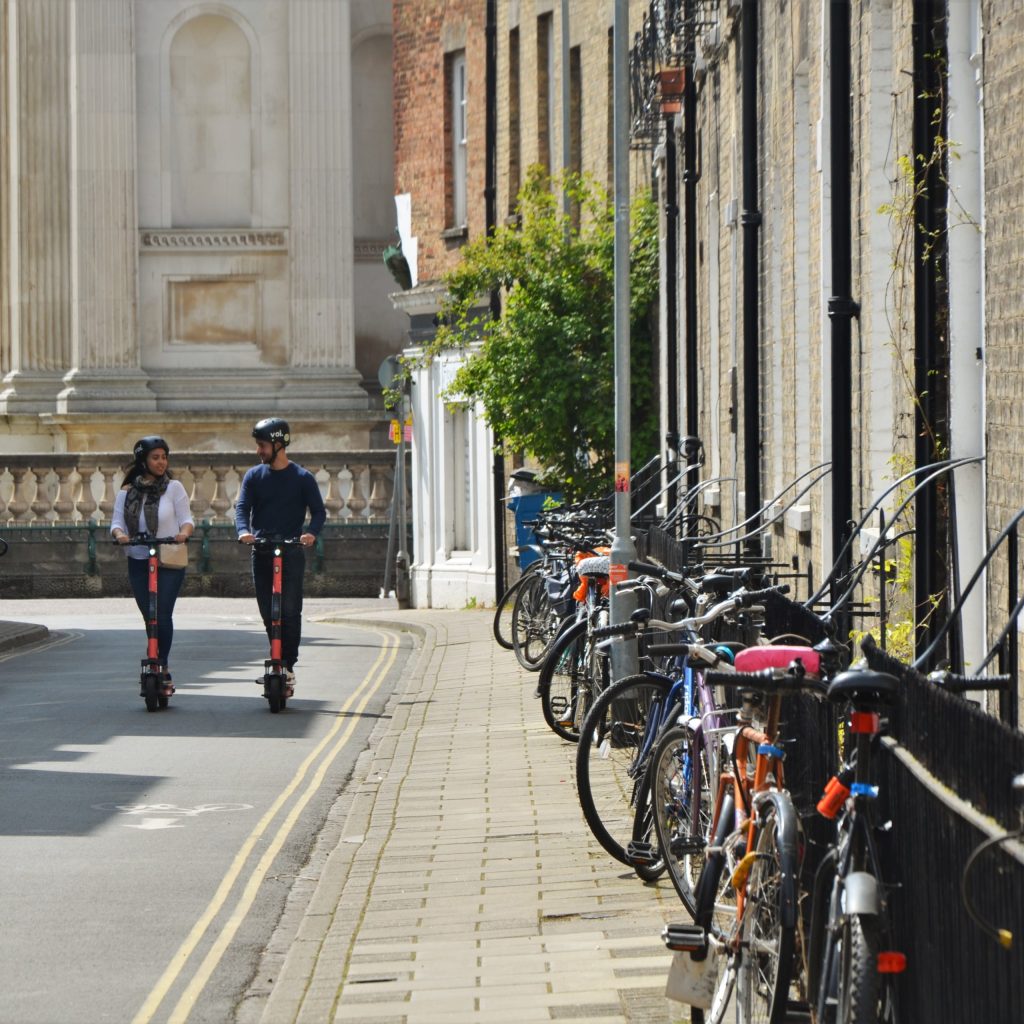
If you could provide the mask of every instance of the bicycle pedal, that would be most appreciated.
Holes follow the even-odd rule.
[[[662,932],[662,939],[667,949],[676,952],[704,952],[708,946],[708,938],[706,930],[700,926],[692,924],[667,924]]]
[[[707,844],[703,838],[699,836],[687,836],[674,838],[670,844],[671,854],[677,858],[688,856],[697,856],[704,853]]]
[[[811,1024],[813,1019],[811,1013],[809,1005],[804,1002],[791,1000],[787,1002],[783,1018],[784,1024]]]
[[[658,859],[658,851],[651,843],[639,841],[631,841],[627,848],[627,857],[630,864],[633,865],[642,866],[654,864]]]

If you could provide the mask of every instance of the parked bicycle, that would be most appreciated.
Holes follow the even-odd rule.
[[[719,1024],[734,997],[739,1020],[783,1024],[790,1012],[805,1010],[809,1002],[798,955],[800,870],[799,821],[784,779],[785,752],[780,731],[783,695],[810,694],[823,697],[826,679],[836,670],[833,653],[808,647],[770,646],[749,647],[736,655],[736,674],[708,673],[708,683],[739,688],[741,708],[731,753],[732,770],[722,772],[714,807],[712,840],[696,888],[696,926],[706,935],[708,955],[702,971],[712,976],[704,1021]]]
[[[691,710],[686,705],[686,677],[675,679],[653,669],[615,682],[595,700],[582,725],[577,752],[576,779],[582,811],[597,841],[615,858],[630,865],[649,860],[650,851],[633,844],[648,842],[636,824],[638,814],[654,826],[647,807],[651,757],[661,734]],[[731,654],[699,639],[699,630],[744,608],[753,608],[766,592],[784,591],[785,587],[751,591],[740,589],[704,612],[675,621],[660,620],[642,614],[636,622],[614,625],[595,631],[595,639],[632,635],[653,630],[688,638],[683,644],[646,645],[647,653],[688,658],[702,670],[729,663]],[[718,758],[713,742],[703,745],[697,754],[709,765],[709,778],[717,770]],[[700,718],[719,712],[708,690],[699,691],[707,704],[700,707]],[[701,803],[700,793],[687,799],[689,805]],[[690,852],[677,845],[681,857]],[[680,870],[680,886],[687,888]],[[701,773],[690,777],[702,780]]]

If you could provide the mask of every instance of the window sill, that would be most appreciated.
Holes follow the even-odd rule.
[[[468,225],[460,225],[462,226],[450,227],[440,232],[441,239],[447,241],[464,239],[468,237]]]

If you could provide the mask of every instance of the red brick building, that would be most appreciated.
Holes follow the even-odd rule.
[[[479,236],[485,229],[486,5],[478,0],[456,0],[443,4],[424,3],[420,0],[393,0],[393,63],[395,163],[395,193],[411,197],[411,235],[417,239],[416,252],[407,254],[416,267],[415,283],[435,281],[456,264],[460,247],[467,238]]]

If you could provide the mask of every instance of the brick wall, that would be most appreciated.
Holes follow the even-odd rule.
[[[984,43],[986,260],[985,265],[985,373],[987,432],[987,491],[990,534],[995,535],[1024,505],[1024,293],[1020,287],[1024,271],[1024,164],[1019,124],[1024,94],[1024,4],[1019,0],[987,0],[983,4]],[[1008,565],[1000,558],[989,575],[990,621],[1006,618]]]
[[[497,161],[498,217],[503,218],[514,213],[515,196],[529,166],[542,162],[557,174],[562,168],[562,33],[561,4],[553,0],[521,0],[498,4]],[[575,164],[577,151],[580,168],[611,189],[613,137],[611,123],[612,82],[611,37],[614,21],[614,5],[608,0],[574,0],[569,6],[570,63],[577,67],[578,89],[570,89],[570,134],[579,133],[578,143],[570,139],[570,165]],[[650,153],[632,152],[630,163],[631,188],[647,187],[650,182]],[[630,39],[640,26],[647,5],[631,0],[629,5]],[[549,81],[546,67],[538,66],[546,30],[553,53],[553,77]],[[550,156],[546,151],[545,142],[550,141]]]
[[[395,192],[412,194],[412,232],[418,239],[418,274],[420,282],[435,280],[457,263],[459,250],[466,239],[477,237],[484,232],[485,136],[485,74],[486,68],[485,5],[477,0],[450,0],[446,4],[425,3],[420,0],[393,0]],[[467,229],[464,235],[453,230],[449,189],[451,141],[446,57],[464,49],[467,69]]]

